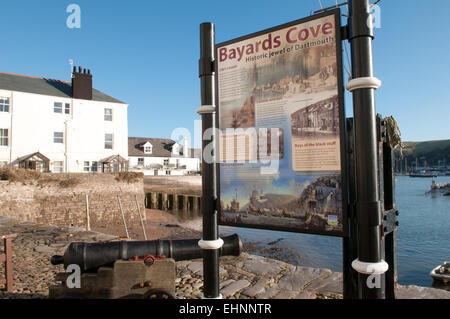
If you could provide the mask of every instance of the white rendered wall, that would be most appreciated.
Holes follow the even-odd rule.
[[[5,113],[7,112],[0,112],[0,129],[8,129],[8,132],[10,136],[11,134],[11,112]],[[10,139],[9,142],[9,146],[0,146],[0,164],[5,163],[10,163]],[[11,104],[11,92],[9,91],[0,90],[0,97],[10,98],[10,104]],[[10,109],[11,109],[11,105],[10,105]]]
[[[128,142],[127,109],[128,105],[124,104],[92,101],[55,97],[43,95],[19,92],[10,92],[11,96],[10,107],[9,120],[12,125],[10,132],[10,142],[9,153],[7,157],[8,162],[14,162],[17,158],[32,154],[38,151],[50,159],[50,170],[53,170],[54,161],[64,161],[64,171],[71,172],[83,172],[84,162],[99,161],[109,156],[118,154],[127,159],[128,153]],[[112,133],[114,137],[113,150],[106,150],[104,146],[105,142],[105,133]],[[113,109],[113,122],[104,121],[104,107]],[[64,144],[54,143],[54,132],[64,132]],[[54,113],[54,102],[63,102],[63,113]],[[4,126],[8,120],[4,114],[0,114],[0,128],[9,128]],[[71,106],[71,114],[65,114],[64,106],[68,102]],[[0,150],[0,161],[6,158],[5,150]],[[0,96],[4,96],[5,91],[0,91]]]
[[[200,162],[198,158],[191,158],[177,157],[173,158],[155,157],[147,157],[129,156],[129,167],[132,168],[146,169],[146,171],[152,171],[145,175],[153,175],[153,171],[157,168],[152,168],[152,165],[161,165],[165,167],[161,171],[160,175],[166,175],[165,172],[167,170],[172,170],[172,175],[174,174],[181,175],[185,174],[189,171],[200,171]],[[144,158],[144,165],[138,165],[138,158]],[[170,167],[164,166],[164,160],[168,159]],[[176,169],[177,159],[179,160],[178,170]],[[182,173],[178,173],[174,171],[182,171]],[[186,166],[185,170],[180,168]]]

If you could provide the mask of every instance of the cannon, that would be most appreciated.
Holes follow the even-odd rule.
[[[203,250],[198,245],[199,239],[182,240],[127,241],[95,243],[87,243],[75,242],[70,244],[66,250],[64,256],[53,256],[50,262],[54,265],[64,264],[65,269],[69,270],[69,265],[77,265],[80,270],[80,288],[69,287],[68,281],[72,275],[66,272],[57,274],[56,279],[60,284],[49,287],[49,298],[54,299],[70,298],[83,299],[118,299],[122,298],[145,299],[159,298],[158,299],[174,298],[176,273],[175,261],[203,258]],[[242,250],[242,243],[238,235],[234,234],[223,238],[224,244],[219,252],[219,256],[239,256]]]
[[[51,263],[54,265],[64,264],[65,269],[69,265],[75,264],[79,266],[82,272],[96,272],[100,266],[112,266],[116,260],[128,260],[135,257],[140,257],[153,256],[157,258],[164,256],[178,261],[196,259],[203,257],[203,251],[198,245],[199,239],[186,239],[184,240],[165,240],[143,241],[126,241],[95,243],[74,242],[70,244],[63,256],[54,255],[51,259]],[[242,243],[237,233],[223,238],[224,244],[219,252],[219,256],[239,256],[242,250]]]

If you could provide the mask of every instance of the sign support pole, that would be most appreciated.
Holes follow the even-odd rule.
[[[217,212],[216,161],[215,157],[217,153],[215,146],[216,140],[215,131],[216,127],[215,114],[215,69],[214,65],[215,61],[215,46],[214,25],[211,23],[202,23],[200,26],[200,42],[201,52],[199,64],[199,76],[201,80],[201,105],[197,112],[202,116],[202,190],[201,209],[203,217],[203,239],[199,242],[199,246],[204,250],[203,266],[204,282],[204,290],[203,299],[220,299],[223,297],[219,293],[219,249],[223,246],[223,241],[218,236],[218,229]],[[211,144],[213,147],[211,153]]]
[[[349,39],[351,46],[352,70],[352,78],[347,85],[347,89],[352,92],[354,116],[356,181],[356,214],[358,226],[358,259],[353,261],[352,266],[359,274],[358,297],[364,299],[384,299],[384,289],[380,278],[388,269],[388,264],[382,259],[381,250],[381,232],[382,218],[378,170],[378,153],[376,127],[375,96],[374,91],[381,85],[381,81],[374,77],[373,68],[372,41],[374,36],[372,19],[369,0],[349,0]]]
[[[348,182],[349,190],[349,203],[351,203],[348,208],[348,237],[343,237],[343,291],[344,299],[358,299],[358,274],[352,267],[352,263],[358,256],[357,250],[358,246],[357,223],[355,213],[355,207],[354,207],[356,191],[355,169],[354,146],[354,131],[353,118],[348,118],[346,127],[347,131],[346,133],[348,145],[347,155],[349,166],[348,165],[349,173],[349,184]]]
[[[383,176],[384,188],[384,207],[385,211],[396,209],[395,200],[395,185],[394,183],[395,179],[393,166],[394,153],[390,145],[389,134],[386,134],[386,140],[383,144],[383,159],[384,167],[383,171],[384,177]],[[397,275],[396,252],[396,235],[397,231],[395,228],[393,231],[385,235],[385,255],[386,261],[389,265],[389,269],[386,274],[385,278],[386,282],[386,299],[395,300],[395,292],[397,284]],[[398,211],[396,211],[396,215],[398,216]],[[397,222],[396,226],[398,226]]]

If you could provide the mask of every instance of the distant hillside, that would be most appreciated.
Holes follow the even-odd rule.
[[[415,162],[417,157],[419,160],[419,166],[424,166],[426,161],[427,166],[438,166],[439,161],[441,161],[440,165],[443,165],[444,160],[447,165],[450,165],[450,140],[440,140],[436,141],[416,142],[403,142],[403,158],[406,158],[409,163]],[[396,152],[396,159],[398,159],[400,153]]]

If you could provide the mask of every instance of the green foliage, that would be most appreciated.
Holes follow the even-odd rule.
[[[22,182],[22,183],[30,181],[35,181],[41,178],[42,174],[39,172],[34,170],[18,169],[7,167],[3,167],[1,168],[0,169],[0,180],[8,181],[13,182]]]
[[[66,178],[59,181],[59,186],[62,188],[67,188],[74,187],[80,184],[81,182],[82,181],[78,178],[71,176],[67,176]]]
[[[403,153],[402,149],[403,147],[401,139],[401,133],[397,123],[393,116],[390,116],[385,118],[386,125],[387,137],[389,145],[393,150],[397,149],[399,153],[399,157],[401,158],[403,157]]]
[[[417,157],[420,160],[425,159],[429,165],[437,165],[438,161],[441,161],[446,158],[447,164],[450,164],[450,140],[441,140],[439,141],[413,142],[407,142],[403,143],[403,156],[409,161],[415,161]],[[396,153],[397,157],[400,155]]]
[[[141,172],[130,172],[126,171],[128,172],[123,172],[117,173],[115,179],[120,182],[127,182],[128,184],[135,183],[140,181],[144,178],[144,174]]]
[[[4,168],[0,168],[0,180],[12,182],[18,182],[24,185],[32,185],[35,183],[41,187],[48,186],[53,184],[58,185],[62,188],[74,187],[81,183],[80,179],[75,177],[70,174],[60,174],[42,173],[35,170],[19,169],[7,167],[2,167]]]

